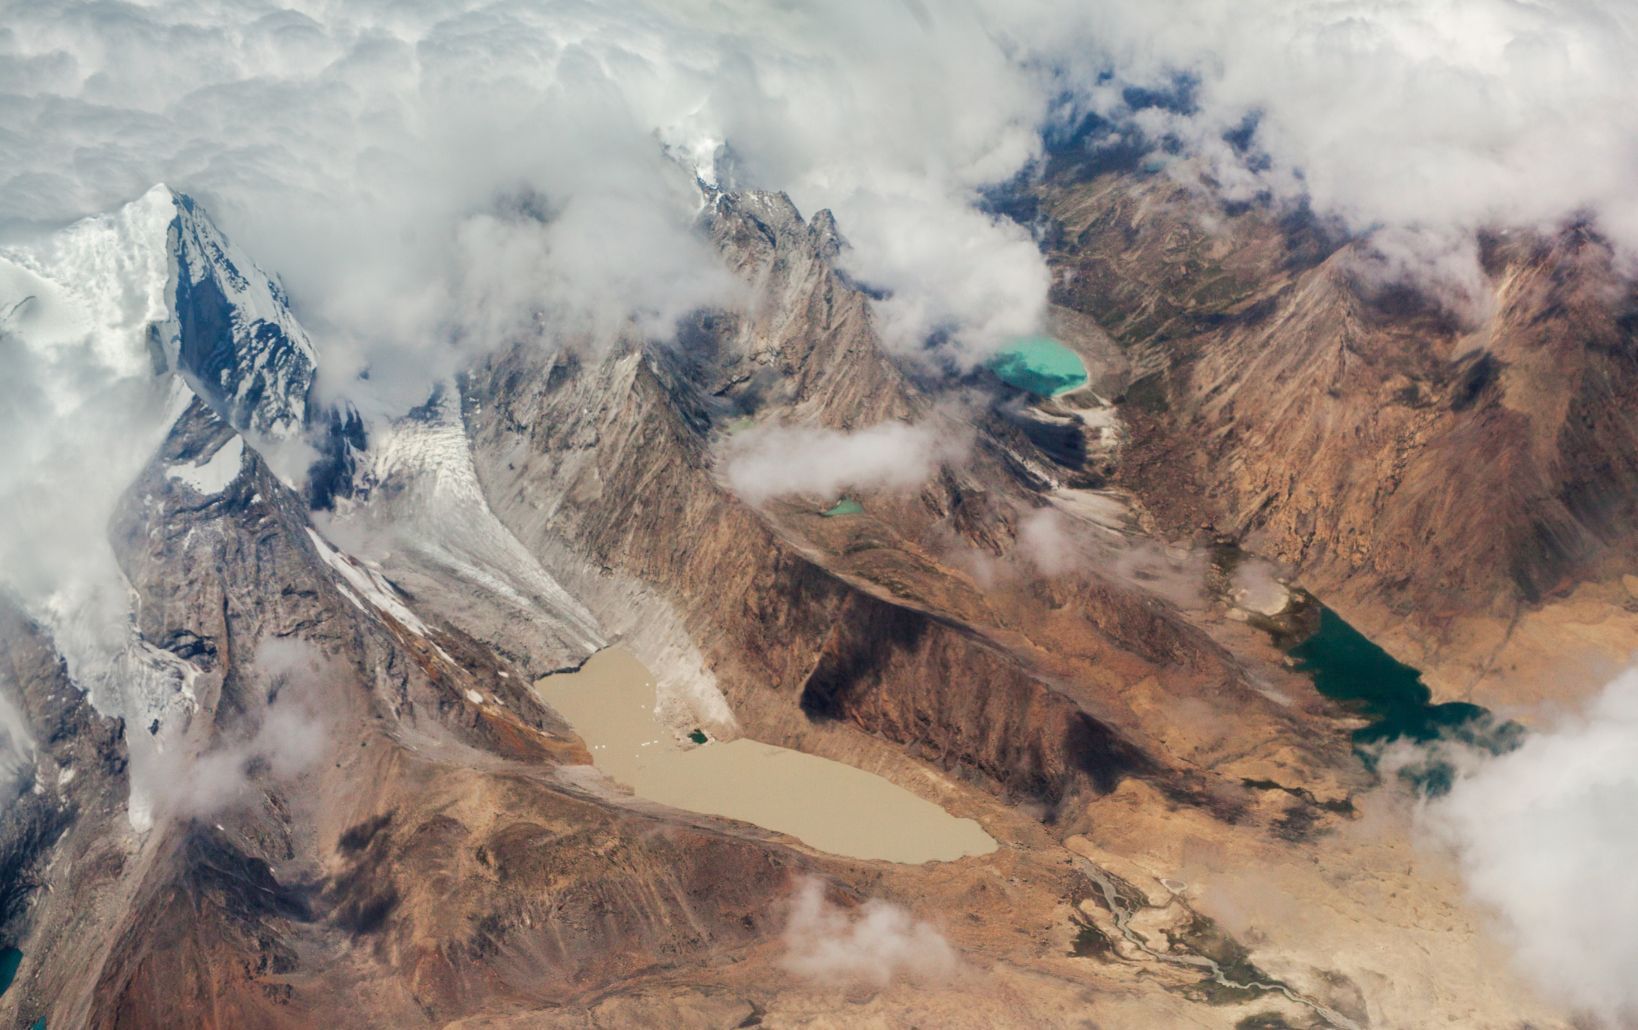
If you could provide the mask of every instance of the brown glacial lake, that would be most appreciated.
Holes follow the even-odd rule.
[[[849,857],[911,863],[948,860],[995,851],[996,844],[973,819],[959,818],[881,777],[824,758],[744,738],[692,746],[679,741],[656,717],[656,685],[653,675],[633,654],[616,647],[597,653],[578,671],[545,677],[535,684],[541,697],[566,719],[586,743],[597,767],[640,797],[681,809],[740,820],[795,837],[815,849]]]

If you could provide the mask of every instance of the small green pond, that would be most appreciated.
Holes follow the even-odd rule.
[[[834,506],[822,513],[826,517],[832,517],[862,514],[864,510],[861,504],[855,499],[848,497],[843,497]]]
[[[1513,721],[1499,722],[1485,707],[1461,702],[1431,704],[1431,693],[1416,669],[1398,661],[1327,607],[1321,606],[1317,631],[1288,650],[1299,671],[1309,673],[1321,694],[1353,707],[1373,721],[1353,733],[1354,745],[1368,765],[1374,766],[1374,747],[1397,739],[1423,743],[1444,739],[1476,747],[1497,754],[1514,749],[1522,737],[1524,728]],[[1430,794],[1442,793],[1450,788],[1454,771],[1447,764],[1430,757],[1424,763],[1406,769],[1404,775]]]
[[[1055,339],[1047,336],[1032,336],[1018,340],[991,359],[990,366],[997,376],[1010,385],[1044,397],[1055,397],[1085,385],[1089,381],[1085,365],[1076,353]]]
[[[15,947],[7,947],[0,950],[0,995],[3,995],[13,982],[23,959],[23,953]]]

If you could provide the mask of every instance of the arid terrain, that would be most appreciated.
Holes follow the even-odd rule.
[[[183,685],[141,726],[94,712],[43,627],[8,605],[0,676],[38,744],[30,787],[0,822],[4,937],[25,956],[0,1012],[19,1026],[855,1026],[1568,1027],[1568,1015],[1532,994],[1465,897],[1450,857],[1414,838],[1414,793],[1362,764],[1349,738],[1362,721],[1289,665],[1278,645],[1301,621],[1299,585],[1426,676],[1436,694],[1508,711],[1546,689],[1585,690],[1638,643],[1630,576],[1638,469],[1629,296],[1614,286],[1607,249],[1592,232],[1486,241],[1491,308],[1478,328],[1458,328],[1425,298],[1375,287],[1350,264],[1351,244],[1316,222],[1218,210],[1165,177],[1065,163],[1011,199],[1033,214],[1054,271],[1054,333],[1087,363],[1089,386],[1053,399],[1029,398],[982,369],[956,381],[881,345],[868,292],[837,269],[846,229],[773,193],[711,192],[699,227],[747,289],[744,306],[695,315],[674,341],[514,346],[467,369],[404,420],[335,451],[333,494],[296,493],[255,449],[267,402],[226,397],[237,338],[187,345],[233,322],[193,313],[169,367],[184,408],[122,500],[109,536],[133,595],[143,658]],[[764,741],[858,767],[983,827],[995,851],[921,865],[839,858],[762,828],[642,801],[597,770],[581,740],[531,685],[617,641],[653,669],[668,731]],[[737,443],[779,424],[847,430],[893,420],[933,427],[953,448],[920,486],[852,489],[859,513],[826,517],[834,495],[745,500],[728,479]]]

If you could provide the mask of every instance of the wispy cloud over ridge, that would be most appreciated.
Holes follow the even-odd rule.
[[[947,981],[961,966],[956,952],[936,926],[916,918],[903,907],[881,899],[870,899],[851,911],[828,901],[823,881],[808,876],[798,883],[784,935],[787,950],[782,963],[789,972],[811,981],[838,986],[865,985],[880,989],[901,978],[925,983]]]
[[[721,449],[725,479],[737,495],[755,505],[776,497],[804,494],[831,499],[844,489],[873,490],[903,490],[918,487],[944,462],[957,462],[966,456],[971,440],[961,434],[956,423],[930,419],[921,423],[883,422],[849,432],[809,426],[764,425],[749,428],[725,441]]]
[[[13,3],[0,42],[0,113],[8,154],[0,222],[55,221],[110,207],[163,180],[199,196],[238,241],[287,280],[305,321],[327,345],[327,364],[393,370],[393,355],[411,352],[419,365],[446,340],[480,348],[551,317],[556,325],[597,332],[633,313],[656,329],[690,306],[724,300],[724,278],[691,225],[699,203],[692,172],[710,175],[717,146],[730,142],[744,183],[789,191],[805,211],[831,206],[848,226],[857,273],[893,291],[887,323],[909,340],[938,327],[998,336],[1031,329],[1046,289],[1043,266],[1022,229],[973,210],[976,188],[1012,175],[1035,154],[1043,99],[967,7],[938,12],[857,2],[774,9],[743,3],[494,3],[313,5],[295,10],[254,3],[105,8]]]
[[[911,345],[942,329],[971,355],[1036,326],[1046,296],[1047,270],[1024,229],[978,210],[978,191],[1023,171],[1042,152],[1040,129],[1051,120],[1097,111],[1120,135],[1189,160],[1176,165],[1230,199],[1302,200],[1362,231],[1383,226],[1420,235],[1446,264],[1475,227],[1492,224],[1547,226],[1586,215],[1630,251],[1638,245],[1638,205],[1626,183],[1638,146],[1634,12],[1610,0],[1436,0],[1432,2],[1256,0],[1247,4],[997,1],[769,5],[701,0],[290,4],[201,0],[156,6],[8,2],[0,39],[0,222],[14,228],[105,210],[162,180],[201,195],[240,243],[286,278],[333,371],[365,365],[390,378],[397,353],[418,369],[450,341],[475,346],[534,330],[542,316],[601,332],[633,313],[655,332],[688,306],[722,300],[726,283],[689,225],[699,198],[666,151],[710,175],[718,146],[731,144],[740,181],[790,192],[804,212],[831,206],[854,246],[847,259],[856,275],[891,290],[881,321],[891,340]]]

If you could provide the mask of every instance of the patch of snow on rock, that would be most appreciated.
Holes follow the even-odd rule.
[[[244,444],[241,437],[234,434],[217,451],[201,464],[174,466],[167,470],[167,477],[183,483],[201,495],[213,495],[221,492],[236,479],[243,467]]]
[[[336,549],[313,529],[308,528],[307,532],[323,560],[340,575],[356,594],[365,598],[380,611],[390,616],[412,632],[425,637],[428,629],[415,614],[398,599],[390,584],[379,573]]]

